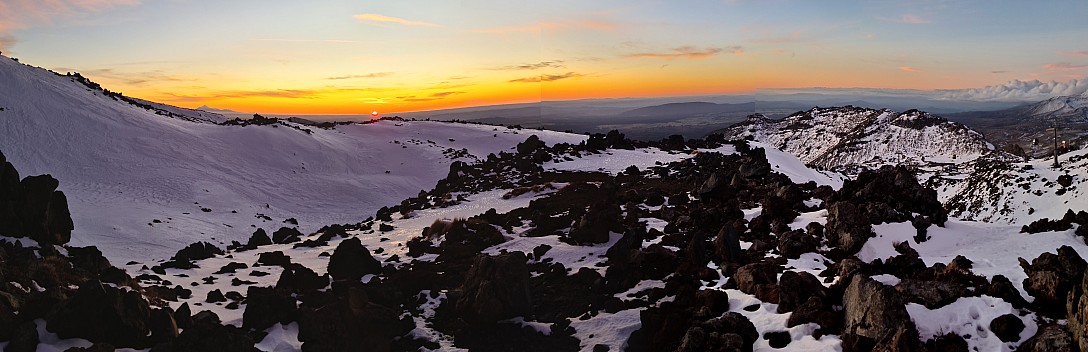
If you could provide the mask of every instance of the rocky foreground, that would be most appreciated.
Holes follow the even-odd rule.
[[[501,153],[476,164],[453,163],[448,176],[434,187],[355,224],[331,225],[309,235],[287,227],[273,231],[257,230],[248,242],[219,246],[205,242],[191,244],[166,261],[153,264],[128,263],[129,273],[112,265],[95,247],[66,247],[73,226],[57,181],[46,175],[20,179],[13,166],[0,158],[0,234],[11,237],[0,245],[0,336],[7,351],[32,351],[40,343],[80,350],[147,349],[154,351],[242,351],[301,348],[310,351],[451,349],[553,351],[573,350],[686,351],[749,351],[755,349],[815,349],[919,351],[964,351],[985,346],[1024,351],[1088,351],[1086,261],[1070,246],[1020,261],[1027,278],[1019,286],[1004,276],[974,274],[975,261],[962,256],[927,266],[913,246],[934,240],[950,220],[935,191],[919,185],[912,169],[894,166],[866,172],[838,187],[798,182],[774,170],[765,150],[715,136],[702,140],[669,139],[652,145],[628,140],[613,132],[576,145],[560,143],[549,148],[534,136],[517,146],[517,153]],[[679,159],[613,173],[552,170],[544,166],[591,157],[607,157],[653,146]],[[910,223],[913,240],[896,243],[893,256],[869,261],[858,259],[867,242],[879,236],[873,225]],[[951,308],[972,299],[990,302],[989,308],[953,311],[973,328],[931,333],[919,314]],[[1084,238],[1088,213],[1070,211],[1066,217],[1025,226],[1024,233],[1073,230]]]

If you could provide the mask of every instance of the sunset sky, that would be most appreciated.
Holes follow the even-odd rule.
[[[1088,0],[1034,2],[1005,0],[827,1],[804,0],[632,1],[503,1],[415,0],[383,1],[163,0],[0,0],[0,51],[28,63],[62,72],[77,71],[109,88],[135,97],[192,108],[204,105],[239,111],[288,114],[362,114],[372,111],[397,112],[545,100],[747,93],[766,88],[837,87],[932,89],[965,89],[1006,84],[1011,81],[1058,81],[1081,86],[1088,71]]]

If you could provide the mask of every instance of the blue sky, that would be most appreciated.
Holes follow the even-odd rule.
[[[1076,92],[1088,72],[1088,0],[1050,1],[1043,4],[1020,1],[793,1],[785,0],[653,1],[342,1],[50,0],[4,0],[0,2],[0,51],[32,64],[61,71],[79,71],[112,89],[142,98],[191,107],[203,105],[251,111],[290,113],[356,113],[374,110],[401,111],[554,99],[747,93],[761,88],[852,87],[911,89],[1019,89],[1025,81],[1031,87],[1052,86],[1046,93]]]

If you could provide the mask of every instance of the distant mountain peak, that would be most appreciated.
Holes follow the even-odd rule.
[[[835,169],[849,172],[886,165],[906,164],[919,166],[934,164],[957,163],[976,159],[993,150],[993,146],[984,139],[982,135],[961,124],[949,121],[942,117],[918,110],[908,110],[900,113],[887,109],[875,109],[850,106],[837,107],[817,107],[790,115],[780,120],[767,119],[761,115],[750,116],[748,120],[723,131],[727,138],[736,139],[751,138],[797,156],[807,164],[823,168]]]

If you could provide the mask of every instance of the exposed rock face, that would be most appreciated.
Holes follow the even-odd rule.
[[[1017,351],[1034,352],[1069,352],[1078,351],[1077,345],[1071,337],[1069,332],[1063,326],[1056,324],[1050,324],[1040,328],[1036,335],[1030,338],[1020,345]]]
[[[67,200],[63,192],[57,190],[60,182],[50,175],[28,176],[20,181],[18,172],[2,153],[0,153],[0,235],[14,237],[29,237],[41,243],[54,244],[63,244],[69,242],[74,226],[67,205]]]
[[[459,289],[460,297],[456,302],[456,309],[465,320],[471,322],[486,323],[517,316],[529,316],[531,312],[531,297],[528,284],[529,272],[526,265],[527,259],[521,251],[493,256],[481,255],[476,258]]]
[[[357,281],[367,274],[377,274],[381,269],[381,263],[374,259],[370,253],[361,243],[359,239],[354,237],[342,241],[337,247],[329,261],[328,268],[328,273],[332,276],[333,280],[346,280]]]
[[[1067,295],[1066,310],[1068,321],[1068,327],[1074,344],[1082,351],[1088,351],[1088,275],[1084,275],[1079,283],[1073,287]]]
[[[124,291],[92,281],[84,283],[70,300],[61,305],[57,312],[47,320],[47,329],[57,334],[62,338],[82,338],[93,341],[104,342],[120,347],[142,347],[149,332],[148,322],[151,314],[148,304],[138,293],[131,291]]]
[[[855,275],[847,287],[843,297],[843,309],[845,317],[845,321],[843,333],[844,345],[849,341],[860,341],[852,346],[857,347],[866,345],[871,346],[886,340],[895,340],[910,337],[908,336],[896,336],[902,330],[914,330],[914,342],[917,342],[917,333],[901,299],[894,289],[863,275]]]
[[[1070,246],[1063,246],[1058,249],[1058,254],[1048,253],[1042,253],[1029,264],[1021,258],[1019,263],[1024,269],[1028,277],[1024,280],[1023,285],[1026,292],[1036,298],[1032,304],[1042,313],[1060,318],[1066,315],[1067,296],[1074,287],[1080,284],[1084,271],[1088,265]]]

